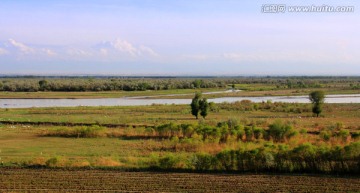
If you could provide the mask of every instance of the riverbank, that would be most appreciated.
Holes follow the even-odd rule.
[[[0,108],[29,108],[64,107],[93,106],[138,106],[161,105],[168,105],[172,104],[179,105],[185,105],[191,103],[191,99],[158,99],[156,96],[152,97],[151,96],[143,97],[133,97],[111,98],[87,99],[0,99]],[[234,103],[242,101],[263,102],[271,102],[294,103],[310,103],[309,99],[307,95],[301,96],[270,96],[248,97],[224,97],[214,98],[208,99],[209,102],[218,103]],[[341,94],[337,95],[326,95],[325,102],[328,103],[360,103],[360,94]],[[178,95],[174,94],[171,96],[183,96],[188,94],[180,94]],[[223,92],[229,93],[227,90]],[[237,92],[241,94],[241,91]],[[212,92],[208,94],[215,93]],[[205,92],[204,96],[207,94]]]
[[[110,91],[88,92],[31,92],[3,92],[5,91],[0,92],[0,99],[85,99],[108,98],[118,98],[125,97],[148,96],[160,95],[185,94],[192,94],[195,92],[209,92],[224,91],[224,89],[174,89],[170,90],[162,90],[154,91],[156,90],[140,91]]]
[[[5,91],[0,92],[0,99],[88,99],[111,98],[136,97],[139,98],[166,99],[192,99],[194,92],[199,92],[206,93],[206,97],[210,99],[212,98],[227,97],[250,97],[273,96],[293,96],[308,95],[311,91],[318,90],[323,90],[327,94],[335,95],[336,94],[360,94],[360,89],[344,89],[336,88],[328,89],[330,88],[318,89],[313,88],[311,89],[289,89],[267,90],[262,91],[258,90],[241,90],[241,92],[234,92],[230,89],[219,89],[213,88],[211,89],[184,89],[162,90],[154,91],[156,90],[140,91],[113,91],[85,92],[3,92]]]

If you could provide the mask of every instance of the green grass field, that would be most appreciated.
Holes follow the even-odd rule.
[[[40,108],[18,109],[0,109],[0,121],[19,121],[42,122],[97,123],[102,124],[143,124],[154,125],[172,122],[177,123],[197,123],[198,121],[190,114],[190,105],[154,105],[150,106],[116,107],[82,107],[60,108]],[[257,110],[253,109],[255,103],[245,104],[240,103],[232,104],[227,103],[217,105],[215,112],[210,112],[205,122],[209,124],[212,124],[232,118],[249,122],[269,123],[277,119],[282,119],[293,123],[296,128],[314,129],[319,126],[324,127],[341,123],[346,127],[355,130],[359,127],[358,123],[359,119],[360,104],[326,104],[324,108],[323,116],[319,118],[312,117],[311,104],[297,104],[275,103],[269,104],[269,109],[263,109]],[[251,108],[250,110],[245,109],[248,107]]]
[[[57,157],[63,161],[62,165],[68,167],[80,165],[106,166],[111,165],[140,168],[149,166],[153,158],[157,158],[169,154],[175,154],[186,159],[194,153],[199,152],[204,152],[212,154],[217,153],[225,149],[234,149],[245,147],[250,149],[260,147],[265,141],[217,143],[212,142],[189,144],[183,144],[174,139],[157,139],[137,137],[145,135],[146,127],[125,127],[105,128],[104,132],[110,137],[101,136],[93,138],[67,138],[55,136],[47,138],[44,134],[56,131],[65,131],[74,128],[81,128],[81,126],[72,127],[66,126],[58,126],[50,124],[59,122],[66,123],[123,124],[135,125],[140,124],[155,126],[168,123],[181,124],[205,124],[214,126],[219,122],[234,119],[245,125],[255,125],[259,127],[266,128],[276,120],[282,120],[292,125],[297,132],[301,132],[302,130],[319,132],[323,130],[340,127],[353,132],[359,132],[360,104],[327,104],[321,117],[317,118],[313,117],[311,112],[303,111],[312,107],[308,104],[295,104],[275,103],[267,104],[269,109],[245,109],[256,103],[239,103],[229,104],[218,104],[215,112],[210,112],[209,116],[205,119],[196,120],[190,113],[189,105],[168,105],[133,107],[91,107],[57,108],[6,109],[0,109],[0,121],[21,121],[33,122],[38,124],[6,124],[0,125],[0,155],[2,162],[11,164],[20,165],[32,162],[44,165],[48,159]],[[309,142],[317,144],[317,140],[322,140],[318,137],[298,135],[297,137],[283,143],[293,147],[304,142]],[[324,143],[331,146],[336,145],[345,145],[352,141],[343,142],[334,138],[334,140]],[[298,112],[290,109],[298,109],[305,112]],[[128,136],[135,138],[122,138]],[[40,124],[47,121],[45,125]]]

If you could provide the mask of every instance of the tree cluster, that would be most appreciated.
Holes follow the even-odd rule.
[[[314,91],[310,93],[309,98],[312,104],[313,104],[312,111],[318,118],[322,111],[322,107],[324,103],[325,95],[323,91]]]
[[[192,115],[196,117],[197,120],[199,115],[199,114],[205,119],[208,114],[209,109],[210,107],[209,103],[208,103],[206,98],[202,98],[202,97],[201,93],[195,93],[195,95],[190,105],[191,107],[191,111]]]
[[[182,78],[174,79],[160,78],[162,79],[148,78],[144,79],[140,78],[54,78],[48,79],[26,78],[9,78],[5,79],[0,79],[0,91],[21,92],[53,91],[73,92],[90,91],[134,91],[157,90],[184,89],[207,88],[226,88],[226,82],[219,79],[188,79]]]
[[[233,87],[233,88],[246,90],[248,87],[243,85],[261,85],[250,88],[257,90],[261,90],[269,86],[273,90],[279,89],[320,88],[341,88],[358,89],[359,87],[360,77],[142,77],[144,78],[138,77],[4,77],[0,79],[0,91],[23,92],[50,91],[132,91],[155,90],[180,89],[209,88],[220,88]],[[238,83],[239,84],[244,86],[237,87]]]

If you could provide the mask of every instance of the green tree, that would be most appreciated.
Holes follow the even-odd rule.
[[[45,91],[46,90],[48,85],[48,81],[46,80],[40,80],[38,83],[41,91]]]
[[[201,93],[199,93],[197,92],[192,100],[191,105],[190,103],[191,109],[191,111],[192,115],[196,117],[197,120],[198,118],[198,117],[200,110],[200,105],[201,95],[202,97]]]
[[[206,98],[202,98],[202,94],[198,92],[197,92],[192,100],[191,105],[190,103],[191,109],[191,113],[198,119],[199,112],[204,119],[208,114],[210,107],[209,103],[208,103]]]
[[[203,98],[203,99],[199,101],[200,109],[200,115],[205,119],[208,114],[209,108],[209,103],[208,103],[206,98]]]
[[[325,95],[323,91],[314,91],[310,93],[309,98],[309,99],[313,105],[312,110],[313,113],[317,115],[317,117],[321,114],[322,110],[322,107],[324,103]]]

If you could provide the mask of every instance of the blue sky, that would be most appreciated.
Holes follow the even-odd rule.
[[[0,5],[0,74],[102,74],[125,75],[360,75],[360,26],[359,3],[355,1],[343,1],[271,0],[177,0],[104,0],[100,1],[88,0],[37,1],[25,0],[1,0]],[[285,13],[273,14],[260,12],[262,5],[272,3],[302,6],[314,5],[347,6],[355,6],[355,11],[351,13]]]

